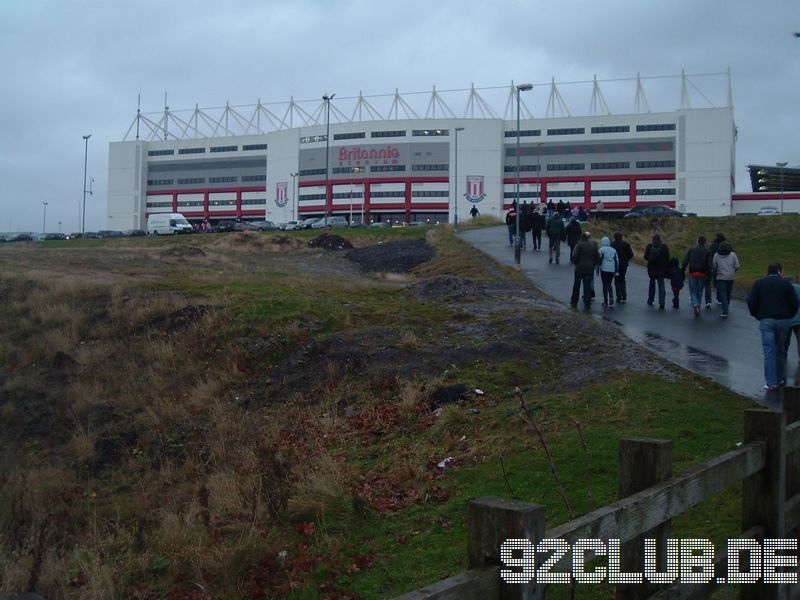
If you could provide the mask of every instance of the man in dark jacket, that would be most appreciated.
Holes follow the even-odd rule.
[[[516,222],[517,214],[516,210],[513,205],[510,210],[506,214],[505,218],[505,222],[507,226],[509,239],[509,245],[512,246],[514,245],[514,239],[516,236]]]
[[[693,311],[696,318],[700,313],[700,306],[703,300],[704,292],[709,282],[709,275],[711,271],[711,256],[708,249],[705,245],[707,240],[704,236],[700,236],[697,241],[697,246],[689,249],[682,263],[682,268],[686,269],[688,265],[688,284]],[[711,309],[710,298],[707,298],[706,309]]]
[[[553,256],[555,253],[555,261],[557,265],[560,260],[560,247],[565,231],[565,226],[560,214],[558,212],[554,212],[547,221],[545,227],[545,231],[549,239],[549,263],[553,263]]]
[[[773,263],[768,266],[768,275],[757,280],[748,293],[747,302],[750,314],[758,320],[761,334],[764,357],[765,390],[772,391],[785,384],[786,343],[789,327],[789,320],[797,313],[800,303],[791,283],[783,277],[783,269],[781,264]]]
[[[575,247],[581,238],[581,227],[578,221],[574,217],[570,217],[568,223],[565,228],[565,233],[566,241],[569,247],[570,257]]]
[[[650,279],[649,284],[647,305],[652,306],[654,301],[656,286],[658,287],[659,303],[659,308],[663,310],[665,306],[665,289],[664,280],[667,275],[669,260],[670,258],[668,246],[662,242],[659,234],[655,234],[652,238],[652,242],[647,245],[644,254],[644,258],[647,263],[647,271]]]
[[[577,308],[581,283],[583,286],[583,301],[585,310],[589,310],[591,305],[591,295],[592,281],[595,267],[599,264],[600,258],[598,248],[595,242],[590,239],[590,232],[584,231],[581,236],[581,239],[572,251],[571,260],[575,267],[573,288],[570,303],[573,308]]]
[[[615,289],[619,303],[625,303],[627,299],[626,274],[629,262],[634,256],[632,249],[629,243],[623,240],[623,236],[621,232],[614,232],[614,241],[610,244],[617,252],[619,263],[618,273],[614,279]]]
[[[530,216],[530,221],[533,240],[533,250],[537,251],[541,250],[542,242],[542,234],[545,224],[545,215],[539,210],[533,210]]]

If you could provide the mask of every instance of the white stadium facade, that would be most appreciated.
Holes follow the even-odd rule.
[[[314,216],[341,215],[353,222],[450,222],[465,219],[474,205],[481,214],[501,218],[518,193],[522,204],[562,200],[592,210],[601,200],[605,211],[625,211],[640,204],[662,204],[706,217],[758,211],[760,194],[734,194],[736,129],[728,73],[709,74],[727,83],[724,102],[699,108],[690,107],[690,92],[699,89],[692,79],[706,76],[677,75],[671,83],[680,82],[680,108],[669,112],[651,112],[645,93],[645,79],[622,80],[630,87],[635,109],[628,114],[610,113],[599,81],[577,82],[585,85],[590,114],[573,117],[560,90],[569,84],[538,86],[548,101],[544,116],[533,117],[527,86],[458,90],[352,98],[326,97],[312,101],[205,109],[137,114],[123,141],[109,144],[108,228],[112,229],[144,229],[149,213],[180,212],[189,220],[214,222],[225,219],[284,221]],[[484,97],[503,94],[506,114],[499,116]],[[466,107],[459,117],[452,111],[453,95]],[[376,106],[380,100],[388,104],[381,112]],[[413,107],[424,99],[425,109]]]

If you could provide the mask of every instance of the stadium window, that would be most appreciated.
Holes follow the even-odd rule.
[[[675,160],[663,160],[661,161],[636,161],[636,168],[675,168]]]
[[[591,163],[591,170],[608,169],[626,169],[630,168],[630,162],[599,162],[597,163]]]
[[[548,164],[546,168],[547,171],[562,171],[583,170],[585,167],[585,163],[564,163],[560,164]]]
[[[174,155],[174,149],[170,149],[168,150],[154,150],[148,151],[148,156],[157,156]]]
[[[445,198],[449,197],[449,192],[445,190],[443,191],[412,191],[412,197],[419,198],[427,197],[436,198]]]
[[[147,183],[148,186],[158,186],[171,185],[174,183],[174,179],[159,179],[155,180],[148,180]]]
[[[534,172],[539,171],[539,165],[520,165],[520,172]],[[504,172],[516,172],[516,165],[504,165]]]
[[[300,138],[300,143],[302,144],[307,143],[322,142],[327,140],[327,136],[323,135],[317,135],[313,136],[305,136]]]
[[[310,169],[300,170],[299,173],[300,176],[324,175],[327,171],[323,168],[319,169]]]
[[[405,197],[405,192],[401,190],[401,191],[376,192],[370,194],[371,198],[399,198],[401,199]]]
[[[307,195],[303,195],[298,199],[302,202],[304,201],[317,200],[325,200],[327,195],[323,194],[308,194]]]
[[[182,148],[178,150],[178,154],[197,154],[206,152],[206,147],[196,147],[194,148]]]
[[[607,126],[591,127],[591,134],[608,133],[624,133],[630,131],[630,127],[626,125],[624,126]]]
[[[339,140],[356,139],[365,138],[365,132],[356,132],[354,133],[350,133],[334,134],[334,140]]]
[[[253,182],[266,181],[266,177],[265,173],[260,175],[244,175],[240,178],[242,182]]]
[[[394,137],[406,137],[406,130],[393,130],[391,131],[374,131],[369,135],[373,138]]]
[[[177,181],[178,184],[186,185],[193,184],[202,184],[206,182],[206,180],[203,176],[203,178],[179,178]]]
[[[449,130],[445,129],[425,129],[423,130],[412,130],[412,136],[449,136]]]
[[[229,183],[238,181],[238,177],[234,176],[226,176],[222,177],[209,177],[209,183]]]
[[[417,164],[412,166],[412,171],[449,171],[449,164]]]
[[[225,152],[238,151],[238,146],[219,146],[217,147],[211,147],[210,150],[211,153]]]
[[[547,129],[547,136],[556,135],[568,135],[585,134],[585,128],[555,128],[553,129]]]
[[[392,172],[405,171],[405,165],[377,165],[375,166],[371,166],[370,169],[371,172]]]
[[[267,144],[250,144],[246,145],[243,145],[242,148],[243,151],[267,150]]]
[[[520,130],[519,134],[521,138],[522,137],[541,136],[541,130]],[[514,131],[505,131],[504,136],[508,138],[517,138],[517,130]]]
[[[355,192],[349,193],[351,192],[342,192],[334,193],[332,196],[333,199],[359,199],[363,197],[363,192]]]
[[[656,124],[636,125],[636,132],[662,131],[676,130],[676,125],[673,123],[666,124]]]

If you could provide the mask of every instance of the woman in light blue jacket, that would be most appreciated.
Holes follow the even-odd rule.
[[[601,277],[603,296],[603,308],[607,308],[613,305],[614,301],[612,283],[615,276],[619,271],[619,260],[617,252],[610,244],[610,239],[607,237],[602,237],[599,251],[600,261],[598,268]]]

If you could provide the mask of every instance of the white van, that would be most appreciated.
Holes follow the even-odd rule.
[[[190,233],[194,230],[191,225],[181,213],[163,213],[161,214],[153,214],[148,217],[147,226],[147,231],[148,235],[165,235],[185,233]]]

